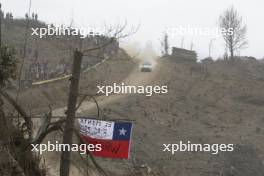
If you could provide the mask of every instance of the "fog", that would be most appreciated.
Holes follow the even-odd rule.
[[[204,0],[200,1],[192,0],[179,1],[167,0],[154,0],[150,1],[142,0],[125,1],[121,0],[109,1],[98,0],[96,1],[74,0],[54,0],[49,2],[38,0],[32,0],[32,5],[31,12],[37,12],[39,15],[39,19],[49,23],[62,24],[69,24],[73,18],[74,24],[79,27],[90,27],[92,26],[101,27],[105,24],[110,24],[125,23],[125,21],[134,26],[140,24],[140,30],[134,35],[125,40],[122,40],[122,45],[126,45],[126,43],[140,43],[141,51],[149,40],[151,42],[157,53],[160,53],[160,41],[162,37],[162,33],[168,28],[176,28],[180,26],[186,27],[188,26],[202,28],[214,28],[218,26],[217,22],[220,14],[227,8],[233,5],[239,12],[248,28],[247,36],[249,43],[248,47],[240,52],[240,55],[254,56],[258,58],[264,57],[263,45],[264,39],[262,32],[264,31],[264,15],[263,10],[264,2],[261,0],[224,0],[218,1]],[[189,50],[192,42],[194,48],[198,53],[199,59],[208,56],[208,47],[210,40],[214,37],[208,36],[193,36],[188,35],[184,36],[169,37],[170,46],[184,47]],[[28,10],[29,0],[2,0],[2,4],[4,11],[12,11],[15,17],[23,17]],[[217,38],[213,43],[212,52],[212,56],[216,58],[223,55],[224,49],[224,43],[222,38]]]

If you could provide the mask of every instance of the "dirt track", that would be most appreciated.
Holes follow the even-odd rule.
[[[148,82],[152,82],[155,78],[156,73],[157,75],[157,70],[154,69],[153,72],[141,72],[139,68],[138,67],[134,67],[136,68],[129,74],[127,78],[126,78],[122,81],[120,81],[126,84],[124,85],[130,85],[134,86],[143,85],[147,85]],[[113,95],[106,97],[106,96],[102,98],[102,96],[101,95],[99,102],[98,100],[99,106],[101,106],[106,105],[114,101],[121,100],[119,99],[125,98],[128,96],[133,96],[130,94],[119,94]],[[88,101],[84,101],[80,107],[77,112],[77,114],[81,114],[84,112],[86,112],[95,108],[96,108],[96,105],[92,102]],[[64,114],[66,107],[64,107],[60,108],[54,109],[53,114],[57,116],[61,116],[64,115]]]

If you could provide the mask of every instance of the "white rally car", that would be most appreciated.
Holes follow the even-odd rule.
[[[151,72],[153,69],[153,67],[151,63],[146,62],[144,63],[140,66],[141,73],[142,72]]]

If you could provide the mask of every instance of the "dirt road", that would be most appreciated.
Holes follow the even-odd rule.
[[[122,81],[126,85],[137,86],[141,85],[144,86],[151,82],[153,82],[158,71],[158,69],[155,69],[151,72],[141,72],[139,68],[140,67],[136,67],[127,78]],[[129,96],[131,96],[134,94],[117,94],[113,95],[113,94],[110,96],[100,97],[100,99],[98,102],[99,106],[103,106],[108,104],[114,101],[121,100],[119,99],[125,98]],[[97,107],[96,106],[95,104],[89,101],[84,101],[77,111],[77,115],[78,114],[86,115],[82,113],[85,112],[92,110]],[[63,116],[66,109],[66,107],[61,107],[63,108],[58,108],[53,110],[53,115],[58,116]]]

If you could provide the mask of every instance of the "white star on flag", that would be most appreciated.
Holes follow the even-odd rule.
[[[122,129],[119,129],[120,135],[119,133],[120,136],[123,135],[125,136],[127,131],[127,129],[126,131],[123,127]]]

